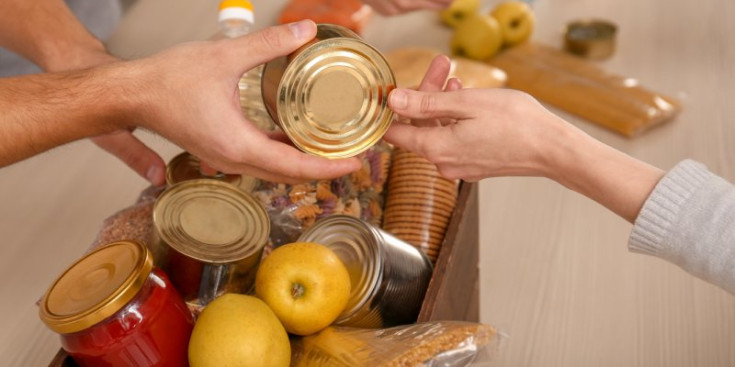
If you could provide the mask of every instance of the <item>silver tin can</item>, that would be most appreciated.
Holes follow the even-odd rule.
[[[345,309],[335,322],[339,325],[356,327],[373,328],[388,327],[416,322],[432,273],[432,265],[428,258],[413,246],[362,220],[344,215],[336,215],[318,221],[300,236],[299,241],[319,243],[332,249],[345,264],[350,274],[352,288],[349,301]]]

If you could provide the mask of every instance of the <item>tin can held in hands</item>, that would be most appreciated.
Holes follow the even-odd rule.
[[[187,180],[171,186],[158,197],[153,210],[154,225],[159,239],[152,244],[155,260],[169,275],[174,285],[181,293],[190,308],[197,312],[216,297],[226,292],[247,293],[252,289],[259,262],[270,231],[270,222],[263,206],[251,196],[234,186],[225,182],[209,179]]]
[[[377,143],[387,130],[394,114],[387,106],[388,93],[395,87],[395,78],[387,62],[381,53],[361,40],[354,32],[340,26],[328,24],[318,24],[316,38],[287,56],[275,59],[265,65],[261,82],[262,93],[265,105],[270,115],[297,147],[306,153],[329,158],[344,158],[357,155]]]
[[[362,220],[344,215],[333,215],[317,222],[302,234],[298,241],[319,243],[333,250],[345,264],[350,275],[352,287],[347,305],[335,323],[344,326],[371,328],[388,327],[416,322],[432,273],[432,265],[428,258],[415,247]]]

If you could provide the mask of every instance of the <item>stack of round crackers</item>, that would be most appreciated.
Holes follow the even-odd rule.
[[[440,176],[435,165],[413,153],[402,149],[396,148],[393,153],[391,168],[388,184],[388,194],[384,210],[383,228],[394,235],[420,249],[434,262],[438,256],[444,237],[445,232],[453,212],[457,198],[457,183]]]

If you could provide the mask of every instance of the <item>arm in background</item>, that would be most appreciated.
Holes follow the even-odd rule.
[[[0,45],[25,57],[49,72],[83,69],[117,61],[117,58],[109,54],[102,42],[93,36],[77,19],[63,0],[4,0],[3,5],[4,9],[0,14]],[[132,130],[124,129],[97,136],[89,136],[95,144],[117,157],[140,175],[156,186],[164,183],[165,164],[161,158],[132,134]]]

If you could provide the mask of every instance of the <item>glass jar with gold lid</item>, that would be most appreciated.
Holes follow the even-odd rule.
[[[395,87],[395,78],[386,60],[380,52],[360,39],[358,35],[344,27],[330,24],[318,24],[315,38],[289,55],[272,60],[265,65],[261,83],[263,99],[269,114],[297,147],[308,153],[329,158],[344,158],[357,155],[377,143],[387,130],[394,114],[387,106],[388,93]]]
[[[127,365],[150,366],[184,366],[187,362],[188,339],[193,327],[193,317],[165,274],[159,269],[154,267],[152,256],[145,246],[137,242],[122,241],[108,244],[91,252],[80,259],[59,276],[45,294],[40,306],[40,319],[51,329],[61,335],[62,346],[79,366],[120,366]]]

